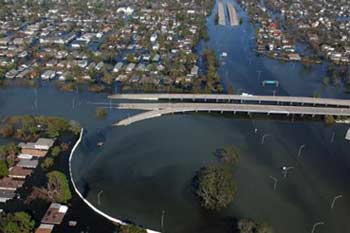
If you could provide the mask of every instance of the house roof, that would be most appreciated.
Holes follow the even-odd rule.
[[[0,202],[6,202],[6,201],[14,198],[16,194],[15,195],[15,191],[11,190],[0,190]]]
[[[24,181],[22,180],[16,180],[9,177],[5,177],[1,179],[0,180],[0,190],[15,190],[23,185]]]
[[[9,177],[17,178],[22,177],[24,178],[31,175],[32,171],[33,170],[23,168],[18,166],[14,166],[16,167],[12,167],[9,172]]]
[[[51,233],[53,231],[54,225],[50,224],[42,224],[36,229],[35,233]]]
[[[41,222],[43,223],[50,224],[61,224],[66,213],[68,209],[68,207],[57,203],[52,203],[49,208],[46,212]]]
[[[22,159],[24,160],[20,160],[17,165],[18,166],[24,168],[22,167],[31,168],[36,168],[38,165],[38,160],[30,160]]]

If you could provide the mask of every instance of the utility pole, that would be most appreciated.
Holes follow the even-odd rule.
[[[333,143],[335,139],[335,132],[333,131],[331,139],[331,143]]]

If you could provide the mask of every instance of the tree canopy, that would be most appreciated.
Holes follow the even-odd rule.
[[[148,232],[144,229],[140,227],[133,225],[121,225],[119,228],[119,229],[118,233],[145,233]]]
[[[6,176],[8,176],[9,172],[8,170],[8,166],[6,162],[7,161],[1,160],[0,161],[0,178],[2,178]]]
[[[67,203],[71,198],[72,197],[67,178],[62,172],[57,171],[53,171],[47,174],[48,180],[47,189],[51,195],[52,199],[56,202],[63,203]]]
[[[3,215],[0,218],[0,232],[7,233],[29,233],[33,232],[34,228],[34,222],[31,218],[30,215],[24,212],[17,212],[15,213],[11,213]]]
[[[273,233],[273,230],[268,224],[264,223],[259,224],[252,220],[248,219],[241,219],[240,221],[239,219],[237,226],[239,233]]]
[[[225,166],[219,165],[217,166],[211,166],[200,169],[195,179],[196,189],[196,193],[200,199],[201,204],[204,208],[212,210],[219,210],[227,207],[231,203],[234,198],[236,188],[234,183],[233,174],[232,170]]]
[[[236,149],[233,145],[228,145],[221,149],[218,149],[215,153],[215,154],[219,159],[222,162],[226,164],[235,165],[239,160],[239,155]]]

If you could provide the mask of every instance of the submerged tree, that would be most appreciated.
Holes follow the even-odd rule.
[[[273,229],[268,224],[264,223],[256,223],[255,221],[248,219],[242,219],[238,221],[237,226],[239,233],[273,233]]]
[[[227,207],[231,203],[234,198],[236,188],[234,183],[233,174],[232,170],[225,166],[219,165],[221,166],[211,166],[200,169],[195,179],[196,193],[198,196],[203,207],[210,210],[219,210]]]

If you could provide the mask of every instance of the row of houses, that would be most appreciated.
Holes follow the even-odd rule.
[[[0,203],[4,203],[14,198],[18,195],[17,191],[24,185],[26,178],[30,176],[39,163],[39,159],[45,157],[50,149],[53,145],[55,141],[54,139],[43,138],[39,138],[36,142],[32,143],[19,143],[18,147],[22,150],[16,157],[14,166],[9,168],[9,175],[0,179]]]

